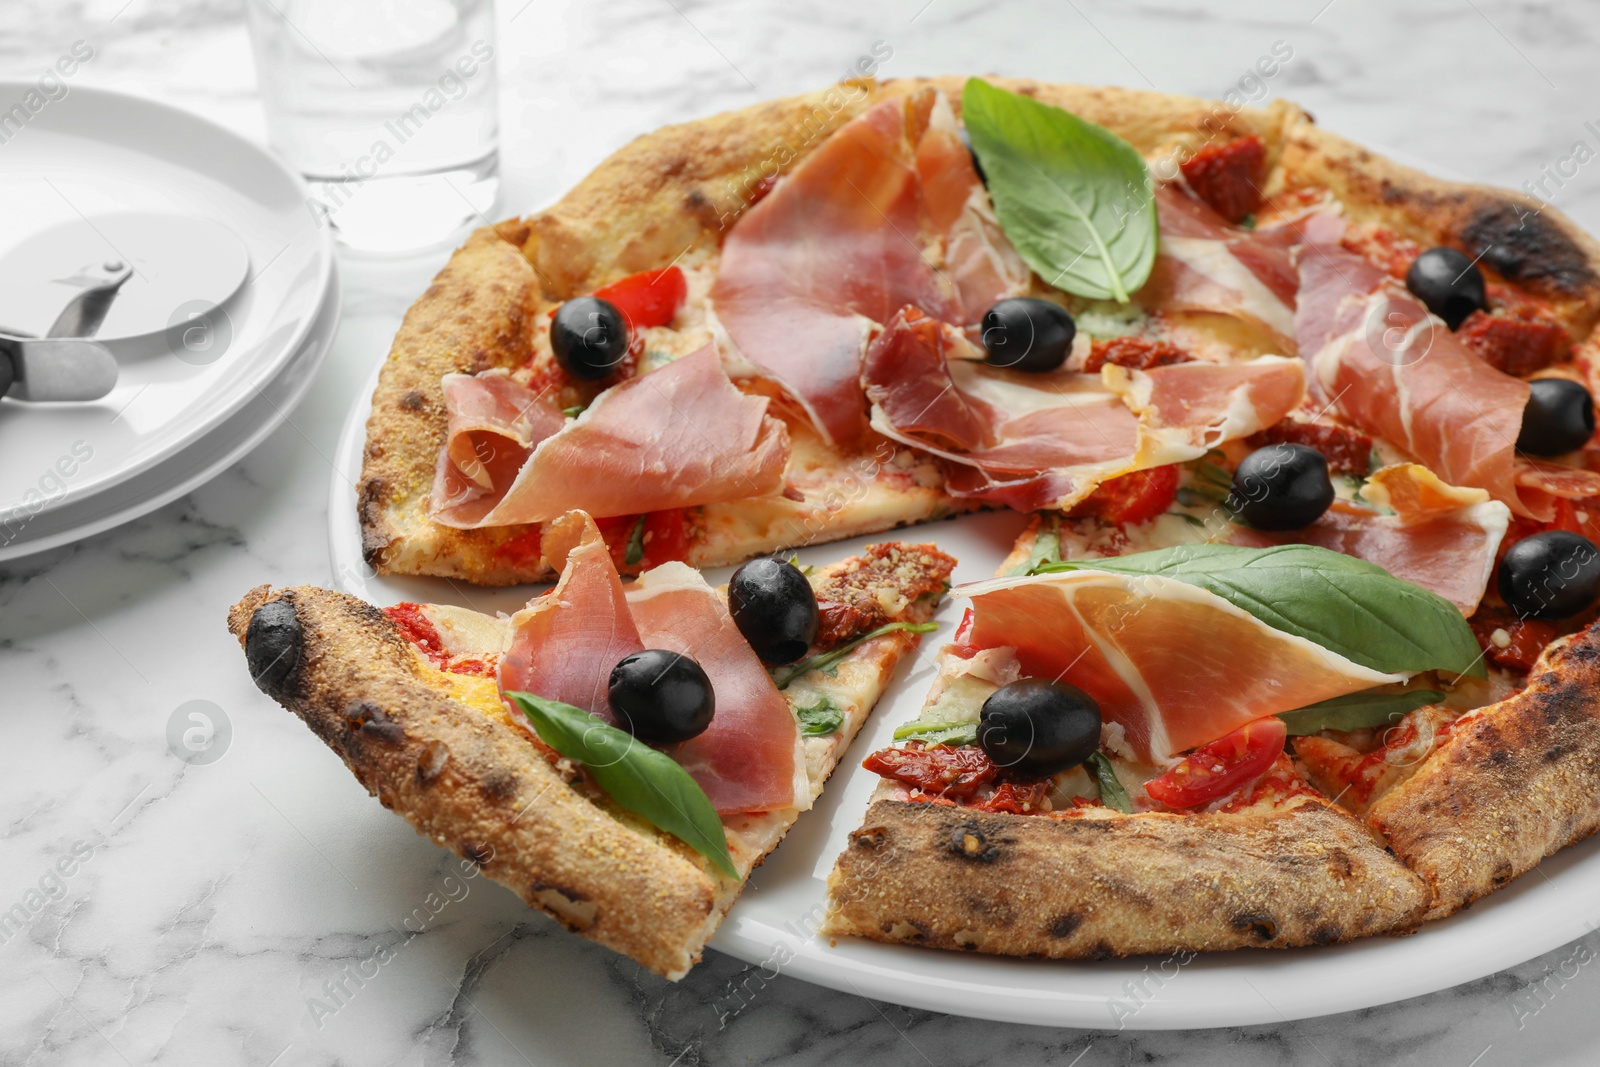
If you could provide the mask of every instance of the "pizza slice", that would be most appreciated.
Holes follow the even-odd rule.
[[[383,611],[341,593],[310,587],[252,589],[228,617],[258,687],[306,722],[383,804],[562,924],[674,980],[687,972],[754,868],[812,803],[906,654],[914,649],[946,587],[954,561],[930,545],[880,544],[804,577],[792,564],[763,560],[735,578],[736,605],[679,562],[655,568],[625,587],[592,519],[578,512],[552,525],[551,538],[562,580],[509,619],[443,605],[401,604]]]

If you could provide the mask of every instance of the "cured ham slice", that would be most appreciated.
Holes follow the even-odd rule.
[[[696,658],[711,680],[716,697],[716,712],[706,732],[668,751],[697,780],[719,812],[756,811],[810,804],[810,791],[797,747],[799,736],[787,702],[734,622],[721,597],[697,571],[673,561],[644,573],[626,592],[628,608],[647,647],[668,649]]]
[[[1579,498],[1600,492],[1600,478],[1588,472],[1518,459],[1514,450],[1530,391],[1527,383],[1498,371],[1471,353],[1394,278],[1367,260],[1336,245],[1306,245],[1295,251],[1300,283],[1295,324],[1297,340],[1315,388],[1347,421],[1405,451],[1450,484],[1482,488],[1517,514],[1546,522],[1553,514],[1555,497]]]
[[[478,375],[450,374],[443,377],[441,384],[448,417],[446,442],[436,468],[432,502],[435,514],[449,525],[475,523],[493,508],[501,491],[511,484],[536,444],[559,431],[566,420],[551,397],[536,393],[513,380],[505,370],[493,370]]]
[[[562,575],[553,589],[533,599],[512,617],[512,637],[498,667],[501,691],[522,691],[571,704],[612,722],[607,693],[610,671],[620,659],[646,647],[627,607],[621,581],[608,548],[592,519],[579,511],[563,517],[544,533],[542,544],[546,556]]]
[[[1394,510],[1393,516],[1346,501],[1338,501],[1313,524],[1299,530],[1272,532],[1231,525],[1225,542],[1253,548],[1287,544],[1307,544],[1334,550],[1381,566],[1394,576],[1414,583],[1447,599],[1468,617],[1476,610],[1494,570],[1498,549],[1510,523],[1510,510],[1502,503],[1490,500],[1487,491],[1449,486],[1419,464],[1400,464],[1380,469],[1363,486],[1361,495],[1374,504]]]
[[[1173,182],[1155,188],[1160,240],[1156,266],[1138,298],[1152,309],[1230,314],[1256,321],[1286,343],[1294,341],[1294,310],[1298,279],[1290,253],[1293,246],[1308,240],[1337,242],[1344,224],[1332,214],[1318,213],[1262,230],[1249,230],[1230,224],[1212,208]]]
[[[826,438],[839,445],[856,441],[868,425],[859,380],[863,350],[875,324],[885,324],[902,306],[913,305],[934,318],[957,325],[976,322],[997,298],[1020,291],[1028,271],[1002,237],[944,94],[928,91],[879,103],[829,137],[740,219],[726,239],[710,299],[719,322],[742,357],[760,374],[776,380],[796,399]],[[948,244],[949,272],[935,269],[940,244]]]
[[[908,307],[898,314],[869,348],[861,377],[872,406],[872,428],[888,437],[936,455],[947,463],[947,488],[953,495],[983,499],[1025,510],[1072,507],[1107,479],[1135,470],[1196,458],[1221,442],[1255,432],[1278,421],[1302,399],[1304,372],[1296,361],[1273,357],[1232,365],[1191,362],[1142,371],[1107,365],[1098,376],[1064,371],[1032,375],[992,367],[970,358],[948,358],[969,343],[955,331]]]
[[[970,598],[972,614],[965,644],[974,649],[1013,647],[1025,676],[1061,680],[1080,687],[1097,701],[1107,721],[1118,723],[1138,758],[1153,764],[1223,736],[1255,719],[1404,678],[1369,669],[1304,639],[1272,628],[1209,591],[1165,577],[1080,570],[1032,577],[998,579],[954,589],[952,595]]]
[[[694,657],[712,681],[716,704],[712,724],[698,737],[666,750],[695,778],[719,813],[771,810],[809,802],[809,789],[797,789],[797,775],[803,782],[804,764],[798,758],[799,732],[785,700],[733,622],[720,596],[694,570],[675,562],[655,568],[626,590],[596,525],[589,516],[577,511],[558,520],[545,535],[546,554],[562,573],[557,585],[512,617],[510,646],[500,660],[499,681],[502,691],[525,691],[578,706],[614,724],[607,698],[610,671],[621,658],[647,647],[673,650]]]
[[[629,379],[603,392],[585,412],[533,447],[509,484],[497,479],[468,510],[437,494],[442,479],[437,479],[432,517],[446,525],[469,528],[549,521],[574,508],[601,517],[634,514],[766,495],[781,490],[790,447],[786,426],[766,413],[768,399],[744,394],[728,379],[713,348],[709,345],[654,372]]]

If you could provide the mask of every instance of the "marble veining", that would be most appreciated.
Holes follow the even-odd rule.
[[[248,458],[197,492],[125,527],[72,546],[0,566],[0,717],[6,726],[0,803],[0,911],[20,905],[29,921],[0,942],[0,1064],[39,1064],[827,1064],[1449,1064],[1591,1063],[1599,1040],[1600,934],[1481,980],[1396,1005],[1300,1022],[1196,1032],[1088,1031],[1007,1026],[913,1010],[766,974],[716,952],[678,985],[565,933],[421,838],[363,794],[332,755],[253,689],[222,623],[226,606],[254,583],[331,582],[325,544],[327,463],[341,420],[410,301],[443,260],[443,252],[394,262],[344,261],[345,320],[317,384],[286,425]],[[1218,96],[1234,91],[1295,97],[1331,129],[1484,180],[1520,187],[1569,154],[1600,110],[1594,51],[1600,16],[1591,6],[1506,0],[1288,0],[1284,2],[895,0],[886,4],[501,0],[499,49],[506,214],[550,200],[627,138],[663,124],[822,84],[875,46],[892,49],[884,74],[991,71]],[[33,76],[79,38],[96,49],[75,83],[131,88],[195,109],[255,138],[264,132],[240,5],[232,0],[14,0],[0,8],[0,63],[8,76]],[[219,710],[233,730],[227,755],[214,764],[185,764],[168,753],[165,732],[179,706],[200,699]],[[1552,202],[1600,232],[1600,167],[1547,187]],[[1271,80],[1241,82],[1256,59],[1282,40],[1294,53]]]

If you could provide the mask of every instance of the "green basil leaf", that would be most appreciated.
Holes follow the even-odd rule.
[[[1403,691],[1370,690],[1334,698],[1278,715],[1286,723],[1290,736],[1305,736],[1325,729],[1345,731],[1391,724],[1414,709],[1443,701],[1445,694],[1439,691],[1419,689]]]
[[[645,527],[645,516],[641,515],[636,521],[630,533],[626,548],[624,559],[625,565],[634,566],[642,562],[644,553],[643,539]]]
[[[1135,148],[1108,130],[1057,108],[971,78],[963,91],[963,120],[986,177],[996,215],[1006,235],[1026,263],[1050,285],[1090,299],[1114,299],[1122,303],[1148,279],[1157,254],[1157,217],[1149,171]]]
[[[827,736],[836,733],[843,724],[843,711],[832,698],[821,694],[815,702],[795,709],[795,715],[800,725],[802,736]]]
[[[896,728],[893,735],[894,740],[917,739],[928,743],[956,746],[977,744],[977,724],[970,722],[915,721]]]
[[[1047,526],[1043,520],[1031,547],[1029,559],[1025,562],[1014,565],[1008,572],[1008,576],[1023,575],[1033,573],[1034,569],[1045,563],[1060,561],[1059,534],[1053,525]]]
[[[773,672],[773,677],[778,689],[783,690],[795,680],[813,670],[829,670],[855,648],[865,642],[892,632],[901,631],[920,634],[936,631],[937,623],[894,622],[881,626],[830,651]]]
[[[504,695],[512,699],[529,719],[540,739],[561,755],[583,764],[599,785],[624,809],[634,812],[658,828],[679,838],[708,858],[717,869],[733,879],[739,877],[728,850],[723,823],[703,790],[678,762],[578,707],[523,692],[508,692]]]
[[[1133,810],[1128,794],[1117,776],[1114,768],[1109,759],[1102,753],[1097,751],[1091,755],[1086,766],[1099,786],[1100,800],[1106,806],[1123,813],[1131,814]]]
[[[1320,547],[1292,544],[1261,549],[1209,544],[1193,544],[1111,558],[1045,564],[1042,573],[1081,569],[1164,576],[1209,590],[1277,630],[1300,636],[1366,667],[1387,673],[1411,673],[1434,669],[1481,677],[1487,676],[1481,652],[1468,624],[1451,602],[1415,584],[1398,579],[1376,565]]]
[[[586,409],[587,405],[578,405],[562,409],[563,416],[567,418],[575,418],[583,413]]]

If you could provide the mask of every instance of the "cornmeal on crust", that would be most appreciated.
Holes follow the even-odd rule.
[[[1064,818],[982,812],[950,805],[875,799],[830,876],[825,933],[1007,955],[1094,959],[1145,953],[1327,944],[1380,933],[1405,933],[1415,928],[1428,904],[1424,886],[1345,811],[1321,801],[1283,810],[1205,815],[1095,813]]]
[[[622,147],[545,212],[480,230],[454,256],[402,322],[375,394],[359,494],[365,558],[382,573],[441,575],[496,586],[551,578],[532,526],[456,531],[429,520],[427,502],[445,425],[441,375],[525,364],[535,353],[536,326],[554,305],[635,272],[675,264],[712,264],[727,230],[773,179],[874,102],[931,86],[943,90],[959,112],[963,77],[854,82],[661,129]],[[1109,128],[1150,158],[1176,160],[1207,143],[1254,134],[1267,145],[1268,196],[1311,180],[1325,183],[1346,199],[1352,218],[1378,220],[1416,241],[1460,245],[1505,277],[1548,299],[1581,341],[1600,313],[1599,245],[1551,208],[1530,216],[1531,200],[1518,193],[1446,182],[1394,164],[1317,128],[1307,114],[1289,102],[1236,110],[1212,101],[1146,91],[995,78],[994,83],[1061,107]],[[687,562],[701,568],[735,563],[764,552],[890,529],[967,509],[944,495],[937,467],[876,437],[860,452],[839,453],[816,442],[798,450],[794,466],[805,465],[805,502],[778,498],[701,508]],[[1236,326],[1216,316],[1190,327],[1237,346]],[[791,435],[800,439],[803,426],[790,414]]]
[[[573,787],[579,773],[568,761],[547,759],[501,701],[494,679],[441,671],[403,637],[382,611],[345,594],[307,586],[276,590],[262,585],[250,591],[229,613],[229,629],[241,643],[257,685],[303,720],[346,764],[368,791],[431,840],[480,865],[485,873],[566,926],[674,980],[688,971],[755,866],[776,846],[801,812],[797,807],[725,817],[729,846],[740,880],[718,874],[700,854],[603,797],[594,798]],[[811,805],[917,637],[894,631],[855,647],[826,677],[816,671],[797,680],[789,697],[828,695],[844,721],[833,735],[802,739]],[[820,569],[812,578],[820,593],[837,598],[859,591],[882,603],[953,562],[930,546],[892,546],[877,555],[849,559]],[[935,607],[937,595],[902,595],[891,615],[896,620],[924,622]],[[494,631],[496,620],[484,618],[484,629]]]

